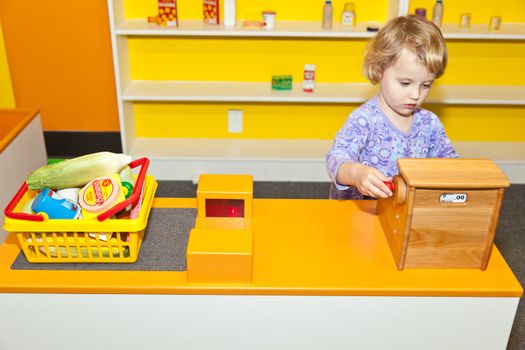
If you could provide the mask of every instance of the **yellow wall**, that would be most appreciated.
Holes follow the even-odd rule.
[[[0,23],[0,108],[15,108],[15,103],[14,98],[12,90],[11,81],[7,59],[5,51],[1,21]]]
[[[131,78],[141,80],[180,80],[203,81],[208,80],[231,81],[270,81],[272,74],[292,74],[295,81],[302,81],[303,67],[306,63],[316,63],[316,82],[366,82],[361,73],[361,69],[366,40],[294,38],[205,38],[177,37],[153,39],[135,38],[129,40]],[[464,85],[524,85],[525,79],[525,44],[521,41],[451,41],[447,43],[450,59],[445,75],[437,81],[441,84]]]
[[[107,5],[105,0],[81,1],[58,0],[54,1],[42,0],[21,1],[17,0],[0,0],[0,17],[3,27],[5,45],[17,107],[22,108],[40,109],[43,127],[47,131],[118,131],[119,127]]]
[[[132,79],[149,80],[180,80],[203,81],[208,80],[231,81],[271,81],[271,76],[278,74],[292,74],[295,82],[302,82],[304,64],[311,63],[316,64],[316,81],[323,82],[366,81],[361,72],[362,58],[367,40],[268,38],[187,38],[129,39],[131,75]]]
[[[333,138],[335,130],[342,126],[347,115],[355,106],[335,104],[296,104],[284,103],[280,104],[258,103],[245,104],[223,103],[173,103],[167,104],[145,103],[135,103],[134,110],[136,118],[136,126],[142,137],[184,137],[213,138],[262,138],[285,139],[329,139]],[[237,134],[231,134],[227,132],[227,109],[242,109],[244,114],[243,133]]]

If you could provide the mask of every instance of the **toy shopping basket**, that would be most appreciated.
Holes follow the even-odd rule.
[[[21,209],[29,200],[37,195],[36,191],[29,190],[25,181],[4,211],[5,215],[4,229],[9,232],[15,233],[26,258],[29,262],[44,263],[131,263],[136,261],[144,235],[157,184],[154,178],[146,174],[150,159],[140,158],[128,164],[132,168],[140,166],[140,170],[136,180],[136,184],[130,197],[98,215],[96,219],[50,219],[40,214],[30,214],[22,213]],[[122,218],[118,219],[110,218],[115,214],[130,206],[138,213],[137,218]]]

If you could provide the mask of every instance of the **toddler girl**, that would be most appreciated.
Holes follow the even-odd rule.
[[[408,15],[390,20],[369,43],[366,51],[363,70],[366,77],[374,84],[380,84],[379,93],[352,112],[335,138],[333,146],[326,156],[327,169],[332,181],[330,198],[341,199],[385,198],[393,194],[385,183],[398,173],[397,158],[451,158],[457,155],[446,134],[443,125],[435,114],[421,107],[428,94],[435,79],[443,75],[447,61],[447,54],[445,42],[439,28],[421,16]]]

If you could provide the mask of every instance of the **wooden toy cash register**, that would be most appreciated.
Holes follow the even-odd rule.
[[[394,195],[386,199],[378,199],[377,212],[397,266],[401,270],[405,268],[478,268],[484,270],[489,260],[505,188],[509,186],[509,182],[503,173],[492,161],[484,159],[398,159],[399,174],[394,179]]]

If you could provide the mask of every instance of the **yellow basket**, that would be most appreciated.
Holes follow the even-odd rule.
[[[131,263],[137,260],[157,186],[156,180],[151,175],[145,175],[142,202],[138,217],[134,219],[108,219],[101,221],[94,219],[83,220],[45,219],[41,221],[34,221],[15,219],[6,216],[4,223],[4,230],[15,233],[27,260],[32,263]],[[16,206],[14,211],[19,212],[26,202],[37,195],[35,191],[27,190]]]

